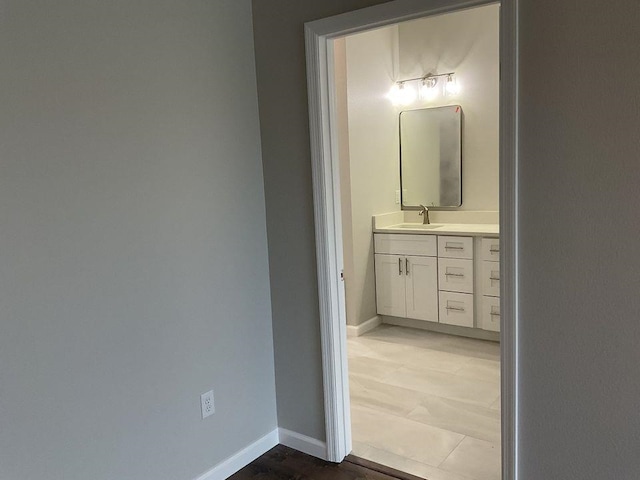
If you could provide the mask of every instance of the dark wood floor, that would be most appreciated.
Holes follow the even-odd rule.
[[[349,457],[340,464],[327,462],[286,447],[282,445],[278,445],[229,478],[229,480],[366,480],[422,480],[417,477],[400,472],[369,462]]]

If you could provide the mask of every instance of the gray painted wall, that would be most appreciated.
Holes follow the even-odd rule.
[[[640,41],[640,3],[630,0],[610,3],[594,1],[521,0],[520,205],[521,316],[520,347],[520,479],[635,479],[640,468],[640,417],[636,411],[640,390],[637,369],[640,362],[640,274],[638,198],[640,145],[640,96],[638,92]],[[317,438],[323,438],[319,347],[310,166],[302,30],[302,22],[361,6],[366,2],[297,2],[254,0],[254,13],[272,287],[279,423]]]
[[[320,334],[309,136],[303,24],[310,21],[385,2],[373,0],[333,0],[293,2],[289,0],[253,0],[253,16],[264,173],[267,208],[267,224],[276,373],[276,384],[279,426],[319,439],[325,440],[320,343]]]
[[[25,2],[5,0],[0,4],[0,101],[0,479],[191,479],[276,426],[266,250],[249,1],[197,1]],[[640,468],[637,404],[640,327],[640,269],[638,212],[640,99],[637,91],[640,5],[634,0],[612,3],[521,0],[520,208],[521,232],[520,478],[635,479]],[[324,439],[310,167],[302,23],[382,1],[291,2],[255,0],[254,13],[267,205],[279,426]],[[218,414],[204,422],[199,419],[198,394],[215,386]]]
[[[521,264],[520,295],[520,470],[522,480],[553,479],[637,479],[640,471],[640,416],[637,409],[640,396],[640,248],[640,194],[640,94],[638,84],[640,76],[640,3],[635,0],[612,2],[589,1],[521,0],[520,87],[520,258]]]
[[[277,427],[264,199],[249,0],[179,0],[39,1],[5,0],[0,3],[0,325],[0,478],[10,480],[148,480],[190,480]],[[199,395],[213,387],[216,394],[216,415],[201,421]]]

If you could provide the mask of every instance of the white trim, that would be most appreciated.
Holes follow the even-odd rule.
[[[348,376],[346,365],[346,336],[343,289],[339,274],[342,268],[340,198],[339,193],[337,147],[333,133],[335,124],[334,83],[331,76],[333,66],[332,43],[333,38],[411,19],[454,11],[497,2],[485,0],[398,0],[305,24],[311,148],[320,312],[327,454],[328,460],[338,462],[348,454],[351,447],[351,433],[349,417]],[[516,480],[517,434],[517,282],[517,63],[517,14],[518,0],[501,0],[500,39],[501,75],[500,94],[500,187],[501,274],[502,326],[501,330],[502,354],[502,440],[503,480]]]
[[[358,337],[374,329],[382,323],[382,319],[377,315],[356,326],[347,325],[347,337],[349,338]]]
[[[296,432],[281,428],[278,429],[279,437],[279,443],[309,455],[319,458],[323,460],[327,460],[327,444],[321,441]]]
[[[279,443],[279,434],[278,429],[275,429],[238,452],[231,456],[194,480],[224,480],[238,471],[269,450],[274,447]]]
[[[323,384],[327,446],[327,460],[340,463],[351,450],[350,412],[346,348],[346,316],[344,302],[344,290],[340,275],[343,268],[342,243],[339,200],[333,193],[339,191],[336,146],[331,144],[333,122],[329,122],[333,101],[331,89],[334,82],[329,80],[333,63],[326,60],[333,57],[332,43],[317,35],[310,26],[305,24],[305,35],[307,54],[307,76],[308,80],[312,166],[314,193],[314,212],[316,223],[316,240],[318,271],[319,302],[321,323],[321,343],[323,363]]]

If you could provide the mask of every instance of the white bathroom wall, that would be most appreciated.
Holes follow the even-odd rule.
[[[351,320],[356,318],[356,311],[355,306],[359,298],[354,292],[355,283],[351,280],[355,278],[353,256],[353,239],[352,216],[349,141],[347,86],[346,37],[334,40],[334,80],[336,88],[336,108],[339,160],[340,196],[341,209],[343,254],[343,268],[347,324]]]
[[[390,212],[399,208],[395,201],[395,193],[399,186],[398,149],[399,150],[397,109],[385,98],[393,81],[397,54],[397,26],[393,26],[346,37],[348,125],[348,158],[341,157],[341,162],[348,162],[350,180],[352,257],[346,256],[345,263],[351,262],[353,274],[346,277],[348,302],[347,322],[351,325],[357,325],[376,316],[375,289],[372,232],[372,216],[378,213]],[[349,273],[350,266],[345,269]]]
[[[460,89],[458,94],[451,96],[440,96],[431,101],[419,99],[409,107],[402,107],[398,110],[458,104],[463,108],[463,144],[462,148],[463,200],[460,210],[498,210],[498,157],[499,31],[499,5],[490,5],[458,12],[401,23],[398,28],[399,42],[399,63],[398,80],[423,76],[430,73],[440,73],[455,72]]]

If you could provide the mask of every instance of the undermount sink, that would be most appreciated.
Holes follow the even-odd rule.
[[[411,229],[422,229],[427,230],[434,229],[442,227],[442,225],[434,224],[428,224],[408,223],[405,223],[401,224],[395,225],[389,228]]]

